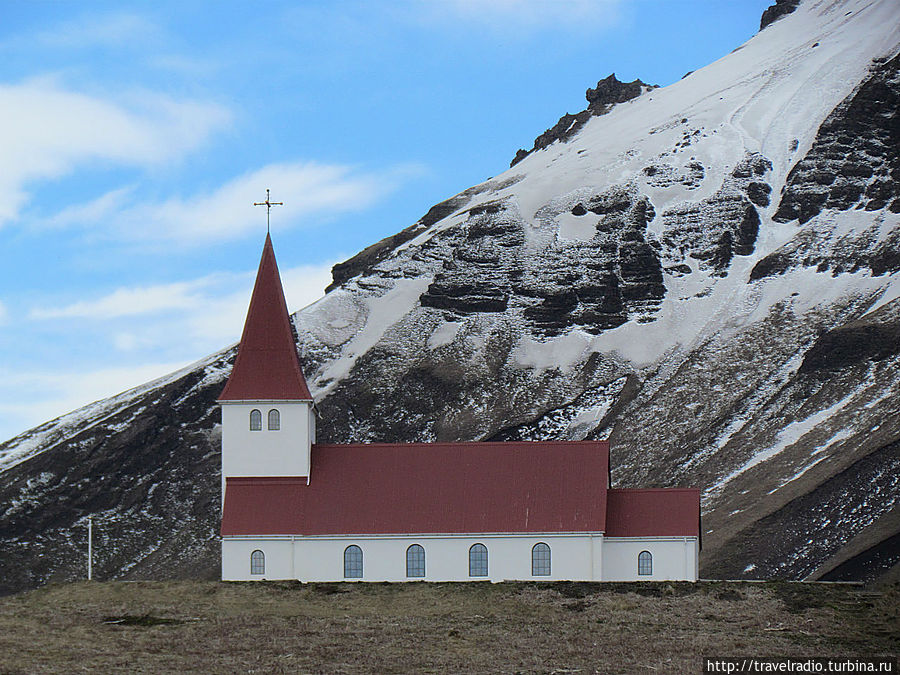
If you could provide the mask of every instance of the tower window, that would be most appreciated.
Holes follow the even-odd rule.
[[[476,542],[469,550],[469,577],[484,577],[488,576],[488,551],[485,545]]]
[[[545,543],[536,543],[532,550],[532,576],[549,576],[551,573],[551,551],[549,546]]]
[[[360,547],[356,545],[349,545],[344,552],[344,578],[363,578],[363,553]]]
[[[272,431],[276,430],[280,430],[280,412],[276,409],[271,409],[268,413],[268,430]]]
[[[253,409],[250,413],[250,431],[257,431],[262,430],[262,418],[261,411],[257,409]]]
[[[250,573],[253,575],[260,575],[265,574],[265,556],[263,551],[259,550],[255,550],[251,553],[250,560]]]
[[[421,545],[413,544],[407,549],[406,556],[406,577],[425,577],[425,550]]]
[[[648,551],[643,551],[639,553],[638,560],[638,575],[652,575],[652,554]]]

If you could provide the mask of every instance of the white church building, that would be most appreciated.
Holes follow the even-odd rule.
[[[378,581],[575,580],[612,581],[657,580],[697,580],[700,539],[699,489],[611,489],[609,481],[609,445],[607,441],[485,442],[326,445],[316,443],[315,405],[302,372],[271,241],[267,236],[236,361],[219,401],[222,411],[222,580]]]

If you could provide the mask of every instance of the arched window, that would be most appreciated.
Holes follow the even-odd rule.
[[[251,553],[250,560],[250,573],[253,575],[260,575],[265,574],[265,556],[263,551],[259,550],[255,550]]]
[[[356,545],[349,545],[344,552],[344,578],[363,578],[363,553],[360,547]]]
[[[639,553],[638,560],[638,575],[652,575],[652,554],[648,551],[643,551]]]
[[[551,551],[549,546],[545,543],[536,543],[532,550],[532,576],[549,576],[551,573]]]
[[[268,413],[268,430],[280,430],[280,412],[276,409],[271,409]]]
[[[250,431],[257,431],[262,430],[262,418],[261,411],[257,409],[253,409],[250,413]]]
[[[421,545],[413,544],[407,549],[406,556],[406,577],[425,577],[425,550]]]
[[[469,550],[469,577],[479,577],[488,576],[488,551],[485,545],[476,542]]]

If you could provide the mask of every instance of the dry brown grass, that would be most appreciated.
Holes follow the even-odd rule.
[[[609,584],[564,583],[346,584],[169,582],[63,584],[0,599],[0,673],[471,673],[583,673],[700,672],[702,655],[835,656],[897,654],[900,631],[897,614],[900,585],[869,593],[858,587],[813,584],[671,583]]]

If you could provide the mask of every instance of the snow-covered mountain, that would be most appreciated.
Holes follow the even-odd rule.
[[[607,78],[588,91],[588,110],[564,118],[516,156],[510,169],[433,207],[418,222],[334,268],[334,283],[324,298],[294,315],[299,344],[320,415],[319,436],[324,442],[606,438],[611,439],[614,482],[620,485],[698,485],[704,490],[702,576],[733,578],[872,578],[896,565],[900,555],[900,9],[895,0],[779,0],[760,33],[727,56],[664,89]],[[0,445],[0,592],[72,577],[81,569],[84,520],[94,516],[98,576],[123,578],[215,576],[218,569],[218,396],[236,351],[233,346],[181,372],[60,418]]]

